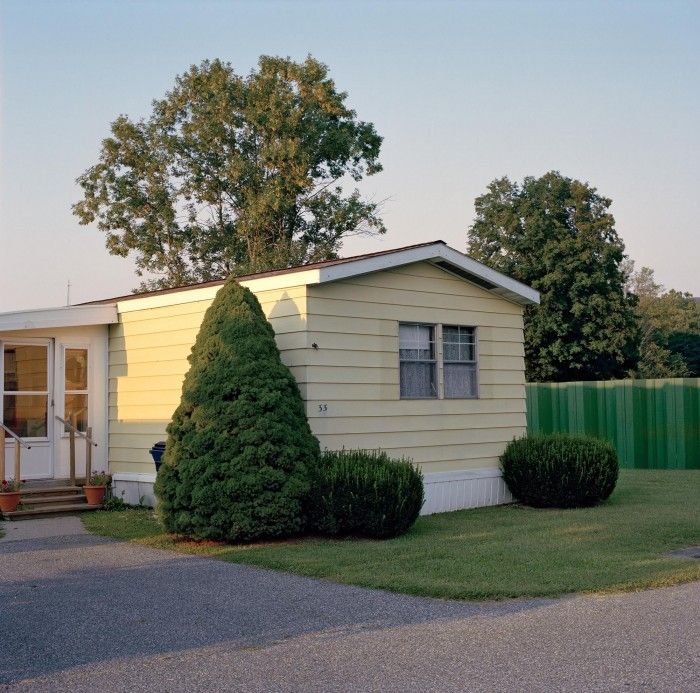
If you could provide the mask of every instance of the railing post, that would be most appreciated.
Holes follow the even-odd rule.
[[[0,481],[6,481],[5,468],[5,433],[4,429],[0,428]]]
[[[19,440],[15,440],[15,465],[14,474],[15,482],[19,482],[21,479],[21,444]]]
[[[90,483],[89,482],[91,476],[92,468],[92,428],[87,426],[86,433],[86,463],[85,467],[86,483]]]
[[[69,472],[71,485],[76,485],[75,456],[75,425],[76,419],[75,415],[71,415],[71,424],[69,432],[69,460],[70,468]]]

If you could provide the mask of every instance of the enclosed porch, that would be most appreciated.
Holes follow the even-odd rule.
[[[61,308],[0,314],[0,480],[19,479],[25,482],[22,486],[22,511],[32,516],[51,508],[74,510],[84,504],[81,486],[90,471],[108,470],[107,406],[108,325],[116,321],[115,306],[73,306]]]

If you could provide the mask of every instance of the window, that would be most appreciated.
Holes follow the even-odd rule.
[[[64,356],[65,390],[64,411],[64,419],[74,424],[79,431],[86,432],[88,424],[88,350],[84,348],[65,348]],[[69,432],[69,428],[65,426],[65,432]]]
[[[48,399],[49,391],[48,368],[48,346],[37,344],[5,344],[3,351],[3,423],[20,436],[31,438],[45,438],[48,434]]]
[[[400,397],[405,399],[420,398],[468,399],[478,397],[478,384],[476,328],[456,325],[443,325],[439,331],[438,326],[416,323],[399,323]]]
[[[445,325],[442,330],[443,342],[444,398],[476,398],[477,392],[476,330],[472,327],[454,326]]]
[[[436,398],[438,394],[437,387],[435,349],[435,327],[431,325],[400,323],[399,328],[400,389],[400,398]]]

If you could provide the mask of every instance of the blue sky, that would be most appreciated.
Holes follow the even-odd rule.
[[[385,171],[363,182],[364,193],[385,201],[383,215],[389,230],[383,238],[349,240],[345,255],[440,238],[463,251],[475,199],[493,178],[505,175],[517,180],[553,169],[593,184],[614,202],[612,209],[629,254],[640,265],[651,265],[664,285],[700,294],[700,194],[700,2],[229,2],[0,1],[1,76],[0,195],[1,310],[64,304],[66,281],[70,278],[74,303],[128,292],[136,283],[130,261],[109,256],[97,229],[79,226],[69,208],[80,196],[74,179],[96,160],[100,142],[116,115],[146,116],[152,99],[161,96],[190,64],[217,57],[230,61],[240,72],[248,72],[262,53],[302,58],[309,53],[325,62],[361,119],[372,121],[385,139],[381,156]]]

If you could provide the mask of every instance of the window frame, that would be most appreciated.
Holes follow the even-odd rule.
[[[1,369],[3,378],[0,384],[0,421],[4,422],[5,409],[4,404],[4,396],[35,396],[45,398],[47,404],[46,409],[46,436],[21,436],[24,440],[38,444],[50,441],[53,434],[53,415],[52,410],[53,402],[52,395],[54,383],[53,378],[53,343],[51,339],[35,338],[10,337],[0,339],[0,358],[4,362]],[[47,358],[47,390],[5,390],[4,381],[4,365],[5,351],[8,346],[40,346],[46,348]]]
[[[441,324],[442,350],[441,349],[443,376],[443,399],[458,400],[468,400],[479,399],[479,373],[478,328],[475,326],[456,324]],[[444,385],[444,375],[445,365],[449,364],[466,365],[473,365],[475,378],[475,391],[473,395],[453,396],[445,394]],[[444,356],[444,327],[453,328],[461,328],[473,331],[473,343],[474,359],[469,361],[463,360],[447,360]]]
[[[60,402],[61,416],[64,420],[68,421],[65,408],[67,395],[83,395],[87,398],[86,429],[83,433],[91,426],[90,405],[92,397],[91,393],[92,371],[93,366],[92,361],[92,350],[90,344],[82,343],[62,343],[61,348],[60,375]],[[87,354],[87,389],[83,390],[66,389],[66,352],[69,350],[85,350]],[[61,438],[68,438],[70,433],[63,424],[60,424]]]
[[[473,400],[480,399],[480,389],[479,364],[480,360],[479,341],[479,327],[474,325],[434,323],[415,321],[397,321],[397,331],[399,372],[399,379],[398,386],[400,400]],[[436,394],[432,396],[406,396],[401,393],[401,365],[404,362],[432,363],[434,370],[435,386]],[[402,325],[428,327],[432,329],[432,339],[434,359],[430,361],[419,359],[402,359],[401,354],[401,342],[400,329]],[[444,335],[443,331],[445,327],[455,327],[473,330],[474,338],[474,361],[464,361],[444,360]],[[445,391],[445,384],[444,377],[446,364],[473,364],[475,377],[475,394],[466,396],[446,396]]]
[[[398,346],[399,368],[399,399],[406,400],[431,400],[440,399],[440,370],[439,366],[438,325],[433,323],[411,321],[413,322],[401,321],[398,324]],[[433,369],[433,379],[435,394],[431,395],[402,395],[401,390],[401,363],[416,363],[431,364]],[[405,359],[401,357],[401,326],[409,326],[426,327],[431,330],[431,341],[429,342],[432,346],[432,359]]]

